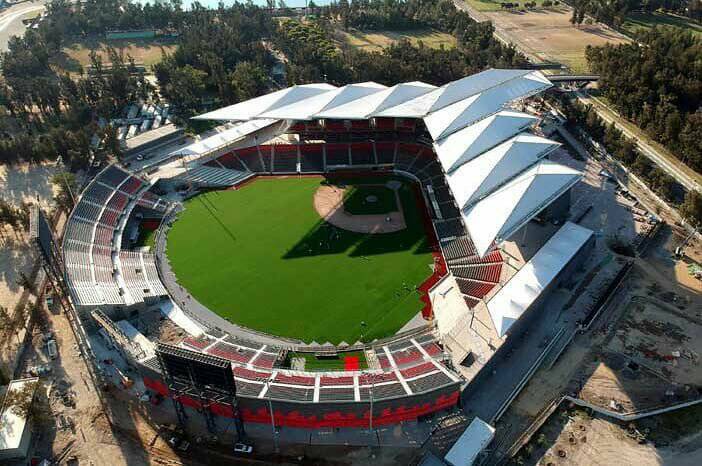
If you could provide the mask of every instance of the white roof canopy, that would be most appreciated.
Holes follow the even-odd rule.
[[[501,242],[513,234],[522,226],[580,180],[581,172],[547,160],[543,160],[472,206],[462,211],[464,222],[480,256],[484,256],[494,242]]]
[[[372,82],[351,84],[310,97],[285,106],[275,108],[259,115],[261,117],[301,120],[310,120],[317,117],[318,114],[332,108],[340,106],[347,103],[356,101],[361,98],[378,92],[388,88],[386,86]]]
[[[462,129],[436,142],[434,146],[440,162],[447,173],[456,169],[461,165],[471,160],[490,148],[495,146],[524,130],[539,119],[535,117],[524,113],[504,110]]]
[[[455,200],[461,209],[465,209],[494,191],[556,149],[560,144],[544,138],[527,133],[522,133],[491,149],[481,155],[462,165],[452,173],[447,174],[446,178]]]
[[[417,82],[401,83],[381,91],[355,100],[344,104],[327,108],[317,114],[316,118],[337,119],[367,119],[374,116],[383,116],[382,111],[390,107],[406,101],[412,98],[427,93],[437,87],[418,81]]]
[[[169,155],[203,155],[220,148],[224,147],[237,141],[244,137],[261,129],[277,123],[280,120],[270,119],[258,119],[240,123],[233,127],[217,133],[173,152]]]
[[[207,120],[240,121],[250,120],[267,111],[286,106],[301,100],[335,89],[337,88],[332,85],[324,83],[311,84],[294,86],[248,100],[201,115],[194,117],[194,119]]]
[[[451,466],[471,466],[480,453],[487,447],[494,437],[495,428],[476,416],[448,452],[444,458]]]
[[[437,111],[450,105],[485,91],[493,87],[535,72],[528,70],[512,70],[490,69],[446,84],[437,89],[422,96],[409,100],[385,111],[386,116],[422,118],[431,112]]]
[[[503,337],[509,329],[523,314],[566,266],[593,234],[591,230],[570,222],[566,222],[544,245],[493,297],[488,303],[487,307],[499,336]]]
[[[425,116],[424,121],[433,139],[438,140],[447,136],[459,130],[472,123],[499,111],[508,103],[514,100],[525,98],[543,91],[551,86],[550,82],[540,74],[532,74],[505,82],[444,107]]]

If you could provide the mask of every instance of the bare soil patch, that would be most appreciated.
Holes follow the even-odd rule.
[[[585,59],[585,49],[588,45],[599,46],[609,43],[624,43],[629,41],[626,37],[600,24],[584,25],[575,28],[570,22],[571,10],[566,8],[521,12],[491,11],[482,13],[495,24],[500,34],[510,41],[515,43],[530,54],[542,60],[560,62],[568,66],[575,72],[583,72],[587,70],[587,65]]]

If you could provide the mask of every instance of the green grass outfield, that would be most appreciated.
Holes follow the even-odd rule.
[[[314,354],[308,353],[297,353],[293,352],[288,354],[288,358],[301,357],[305,359],[305,371],[315,372],[320,371],[341,371],[345,370],[345,357],[358,357],[359,361],[359,370],[367,369],[368,365],[363,351],[350,351],[352,352],[339,353],[338,358],[317,358]]]
[[[318,343],[367,341],[393,334],[421,309],[418,293],[413,289],[430,275],[432,260],[412,186],[403,183],[400,194],[408,228],[395,234],[365,235],[334,228],[322,221],[313,206],[313,196],[321,182],[321,178],[260,179],[240,190],[216,191],[200,195],[186,202],[185,209],[168,234],[167,254],[180,284],[202,303],[233,322],[261,331]],[[368,182],[376,184],[386,179],[374,178]]]

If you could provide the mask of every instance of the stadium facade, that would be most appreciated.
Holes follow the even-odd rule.
[[[169,158],[139,175],[113,164],[102,171],[87,185],[69,219],[62,245],[65,283],[88,333],[98,331],[115,343],[139,370],[147,387],[173,400],[183,422],[186,407],[196,409],[208,417],[233,417],[241,421],[307,428],[358,427],[413,421],[456,406],[461,389],[490,368],[489,356],[513,334],[524,329],[550,290],[576,267],[594,241],[592,232],[568,221],[571,188],[581,179],[581,173],[547,158],[560,145],[538,134],[539,117],[521,111],[529,100],[552,85],[538,70],[489,70],[437,87],[416,81],[388,87],[370,82],[337,87],[325,83],[294,86],[198,116],[197,119],[228,122],[218,131],[170,154]],[[153,253],[129,247],[144,225],[165,230],[179,208],[172,191],[167,197],[154,194],[185,187],[190,194],[200,189],[235,187],[259,176],[351,172],[399,174],[417,183],[424,201],[429,235],[434,247],[434,272],[421,287],[426,325],[382,340],[339,347],[320,347],[259,334],[234,326],[212,313],[193,312],[162,279],[162,240]],[[455,355],[443,339],[461,319],[433,312],[432,290],[445,280],[456,280],[464,313],[488,312],[495,338],[485,344],[491,351],[469,347],[465,354]],[[288,350],[325,353],[365,350],[370,368],[352,372],[304,372],[281,366]],[[189,335],[171,349],[146,338],[126,321],[143,310],[155,308]],[[516,262],[503,246],[514,236],[526,238],[525,227],[533,219],[561,226],[531,257]],[[472,355],[476,361],[468,378],[454,363]],[[216,381],[203,367],[218,367]]]

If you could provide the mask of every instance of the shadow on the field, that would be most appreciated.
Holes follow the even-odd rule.
[[[203,206],[211,216],[220,226],[226,234],[230,237],[232,241],[236,242],[237,240],[235,236],[231,230],[220,220],[219,215],[215,210],[218,210],[215,204],[209,199],[207,197],[210,193],[199,196],[196,197]]]
[[[292,247],[282,258],[291,259],[323,255],[346,254],[350,257],[364,258],[369,256],[406,251],[410,251],[414,254],[424,254],[430,252],[429,243],[420,224],[409,225],[406,229],[396,233],[380,234],[363,234],[346,231],[320,220],[313,229]]]
[[[407,228],[398,232],[378,234],[366,234],[347,231],[330,224],[320,219],[309,232],[284,254],[283,259],[292,259],[325,255],[342,254],[355,258],[367,259],[371,256],[408,251],[414,254],[426,254],[432,251],[424,226],[421,212],[411,185],[406,184],[401,187],[399,193]],[[356,180],[351,177],[343,181],[349,183]],[[337,208],[343,208],[342,204]]]

